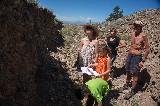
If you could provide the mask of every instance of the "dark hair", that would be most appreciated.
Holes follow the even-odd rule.
[[[138,24],[134,24],[134,29],[137,29],[135,28],[140,27],[141,32],[142,30],[142,26]]]
[[[111,30],[110,28],[110,32],[114,32],[116,35],[117,31],[116,28],[112,28]]]
[[[83,95],[83,90],[80,88],[79,88],[75,90],[75,95],[78,100],[83,100],[84,96]]]
[[[86,30],[94,30],[92,27],[88,26],[87,25]]]
[[[106,46],[102,48],[104,50],[108,53],[110,54],[111,52],[110,48],[106,45]]]
[[[103,50],[110,54],[111,52],[110,48],[105,44],[102,44],[99,49]]]
[[[87,25],[86,30],[92,30],[93,31],[93,35],[92,36],[96,37],[96,33],[94,29],[92,27],[88,26]]]
[[[98,28],[95,26],[91,24],[87,24],[85,25],[84,26],[84,31],[86,34],[86,30],[93,30],[93,35],[92,36],[96,38],[99,34]]]

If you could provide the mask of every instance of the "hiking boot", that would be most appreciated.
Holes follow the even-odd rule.
[[[121,93],[125,90],[129,89],[130,87],[129,88],[129,83],[126,83],[123,85],[124,86],[117,89],[119,93]]]
[[[123,86],[123,89],[128,89],[129,87],[129,83],[125,83]]]
[[[124,88],[122,87],[121,87],[116,90],[120,93],[123,93]]]
[[[132,89],[129,93],[125,94],[124,99],[129,100],[135,93]]]

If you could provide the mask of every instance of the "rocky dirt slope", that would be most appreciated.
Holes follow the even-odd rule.
[[[5,106],[29,106],[27,105],[36,106],[82,106],[83,102],[77,100],[74,95],[74,89],[82,85],[82,74],[78,72],[74,66],[77,56],[77,50],[80,38],[84,37],[83,29],[81,25],[65,25],[63,27],[62,23],[57,20],[51,11],[45,8],[40,7],[34,3],[29,3],[24,0],[1,0],[0,3],[0,63],[0,105]],[[104,35],[102,35],[107,37],[108,29],[111,27],[116,26],[118,30],[120,36],[127,41],[127,45],[129,45],[128,36],[132,30],[132,26],[130,25],[134,20],[139,19],[144,22],[144,31],[148,34],[150,42],[151,48],[151,52],[144,67],[141,72],[141,78],[139,82],[139,86],[140,90],[134,97],[127,101],[122,99],[125,92],[120,95],[115,89],[122,86],[125,80],[124,70],[123,65],[123,58],[124,58],[129,47],[118,50],[119,55],[115,63],[116,69],[115,78],[113,82],[114,86],[106,98],[106,106],[124,106],[135,105],[139,104],[141,106],[156,106],[156,103],[160,97],[159,98],[160,80],[160,71],[159,67],[160,65],[159,61],[160,55],[159,49],[160,33],[159,29],[160,23],[160,9],[147,9],[130,15],[122,18],[114,22],[104,22],[97,25]],[[102,36],[99,36],[100,39]]]
[[[107,36],[110,28],[114,27],[118,30],[118,34],[121,38],[122,39],[126,40],[127,46],[126,48],[119,49],[118,54],[118,56],[114,64],[115,68],[115,72],[116,71],[114,75],[115,79],[113,81],[113,85],[114,85],[111,91],[106,99],[106,106],[131,106],[129,105],[138,106],[136,105],[143,106],[156,106],[158,101],[159,101],[160,95],[160,82],[159,84],[160,78],[160,42],[160,29],[159,31],[160,23],[160,9],[145,9],[147,10],[140,11],[124,17],[113,22],[108,22],[98,23],[97,26],[101,32],[99,38],[100,39]],[[142,21],[144,26],[143,29],[147,34],[149,39],[150,49],[151,51],[144,66],[141,70],[140,74],[140,78],[138,82],[138,87],[139,91],[138,92],[134,97],[129,100],[124,100],[123,97],[124,95],[127,91],[122,92],[124,93],[119,94],[116,90],[116,88],[121,87],[122,87],[125,82],[126,75],[125,74],[124,66],[124,62],[129,46],[130,42],[129,41],[129,36],[130,32],[132,32],[133,27],[132,23],[136,20],[140,20]],[[79,25],[68,24],[63,26],[65,27],[62,29],[62,33],[64,37],[65,41],[65,47],[63,48],[59,48],[59,52],[57,53],[51,53],[51,55],[61,61],[65,62],[69,70],[68,71],[69,74],[71,79],[76,83],[80,85],[82,81],[82,77],[80,72],[79,74],[74,67],[74,64],[76,60],[77,54],[77,50],[80,38],[84,37],[83,26]]]

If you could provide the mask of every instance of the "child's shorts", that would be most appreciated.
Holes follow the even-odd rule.
[[[126,71],[132,73],[139,72],[140,70],[139,64],[142,60],[142,55],[130,54],[128,54],[125,65]]]

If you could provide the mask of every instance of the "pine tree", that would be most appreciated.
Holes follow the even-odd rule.
[[[89,23],[91,24],[92,23],[90,19]]]
[[[117,20],[119,18],[123,17],[123,11],[124,10],[120,11],[120,7],[118,6],[117,6],[113,9],[113,13],[111,13],[107,19],[106,20],[106,21],[110,21]]]

